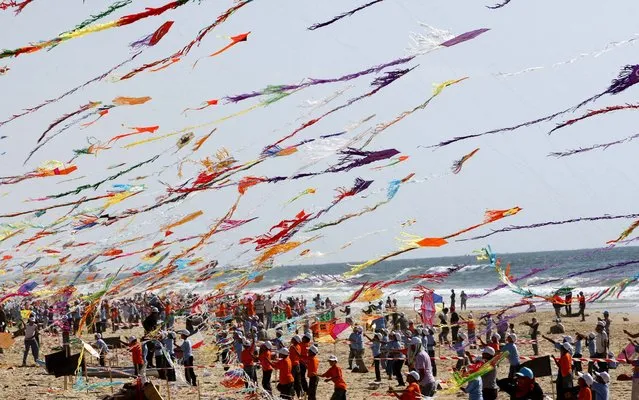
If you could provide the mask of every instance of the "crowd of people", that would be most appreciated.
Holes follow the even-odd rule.
[[[381,385],[384,378],[396,381],[396,388],[388,390],[401,400],[411,400],[435,395],[438,388],[436,348],[449,348],[458,356],[454,371],[471,377],[462,388],[471,400],[492,400],[502,391],[519,400],[541,400],[545,396],[531,369],[521,365],[517,328],[504,312],[483,314],[476,320],[472,313],[457,311],[456,293],[451,290],[450,301],[430,324],[415,322],[397,308],[397,300],[388,297],[385,303],[370,304],[361,311],[368,323],[355,323],[350,305],[341,306],[319,296],[313,297],[314,311],[309,308],[304,298],[294,297],[275,300],[269,295],[228,296],[202,308],[207,303],[194,294],[158,296],[151,293],[139,294],[131,298],[101,302],[94,315],[84,316],[86,302],[76,301],[71,305],[49,304],[45,301],[11,300],[0,308],[0,331],[16,328],[14,336],[24,335],[24,366],[30,352],[39,363],[39,335],[41,331],[78,333],[81,318],[86,318],[86,329],[94,335],[100,365],[104,366],[110,350],[102,335],[110,329],[114,332],[121,328],[141,325],[145,333],[139,338],[130,335],[125,344],[130,352],[135,375],[145,379],[148,369],[157,369],[160,379],[176,382],[176,364],[182,364],[186,382],[196,387],[198,379],[194,368],[193,337],[199,330],[215,335],[218,357],[226,371],[240,364],[247,385],[272,393],[273,372],[277,372],[277,393],[284,399],[303,398],[316,399],[318,386],[321,378],[333,384],[332,400],[346,399],[347,385],[336,354],[324,354],[322,345],[316,342],[318,322],[336,321],[336,310],[352,328],[347,339],[349,350],[345,369],[351,373],[369,373],[366,360],[372,360],[376,385]],[[580,359],[585,356],[596,359],[611,359],[610,340],[611,319],[607,310],[589,333],[575,332],[575,338],[566,334],[559,316],[549,330],[549,335],[562,334],[555,338],[540,333],[540,323],[535,317],[521,324],[527,328],[534,356],[539,354],[539,338],[547,339],[559,352],[559,358],[552,356],[557,366],[556,391],[559,399],[569,398],[607,400],[610,380],[608,361],[590,362],[585,369]],[[499,379],[496,367],[483,374],[474,374],[487,364],[493,366],[502,361],[508,363],[508,375]],[[468,296],[462,290],[459,307],[466,311]],[[185,329],[175,330],[178,318],[184,319]],[[320,371],[321,359],[329,365],[324,372]],[[627,333],[631,339],[639,338],[639,334]],[[565,313],[572,316],[572,310],[568,308]]]

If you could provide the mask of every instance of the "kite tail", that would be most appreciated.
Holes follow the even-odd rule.
[[[639,228],[639,220],[637,220],[631,224],[628,228],[621,233],[617,239],[611,240],[606,243],[608,244],[613,244],[617,243],[622,240],[626,239],[638,226]]]
[[[639,82],[639,65],[626,65],[622,70],[617,78],[613,80],[611,86],[603,93],[614,94],[618,94],[625,90],[631,86]]]

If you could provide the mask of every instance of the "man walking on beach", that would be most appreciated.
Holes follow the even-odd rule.
[[[37,339],[38,331],[38,327],[35,321],[34,317],[30,317],[26,326],[25,327],[24,350],[22,366],[26,368],[26,362],[29,350],[31,350],[34,360],[37,364],[39,353],[39,345]]]
[[[454,308],[456,303],[455,302],[456,295],[453,288],[452,290],[451,288],[450,303],[450,307],[451,309]]]
[[[467,308],[467,300],[468,296],[462,289],[460,296],[460,310],[466,310]]]
[[[585,321],[585,316],[586,300],[584,295],[582,291],[580,291],[577,297],[578,299],[579,307],[579,311],[578,315],[582,316],[581,317],[581,322]]]

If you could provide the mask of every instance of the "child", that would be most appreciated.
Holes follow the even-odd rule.
[[[466,335],[462,332],[460,332],[455,339],[453,346],[457,356],[462,358],[458,359],[454,370],[459,371],[466,365],[465,350],[466,343],[465,340],[467,339]]]
[[[596,377],[594,382],[592,383],[591,388],[592,391],[596,400],[607,400],[610,398],[609,391],[610,375],[606,372],[597,373],[596,371],[595,375]]]
[[[579,374],[578,385],[579,385],[578,400],[592,400],[592,392],[590,387],[594,381],[591,375],[587,373],[583,374]]]
[[[406,376],[408,384],[407,388],[403,390],[394,390],[390,387],[388,392],[392,394],[400,400],[417,400],[421,399],[421,391],[418,383],[420,379],[420,375],[416,371],[412,371],[408,373],[407,372]]]
[[[292,400],[294,396],[294,392],[293,388],[294,378],[292,372],[292,365],[289,356],[289,350],[285,348],[278,349],[278,354],[280,358],[277,363],[271,363],[269,359],[270,365],[279,371],[279,381],[277,388],[282,398],[285,399]]]
[[[376,379],[375,382],[380,384],[381,380],[381,376],[380,365],[382,356],[381,353],[381,348],[382,342],[381,344],[382,337],[381,333],[375,333],[372,339],[369,336],[365,335],[367,339],[372,342],[371,347],[374,363],[375,375]]]
[[[346,400],[347,387],[342,375],[342,370],[337,364],[338,360],[335,355],[329,355],[328,361],[331,367],[320,377],[324,377],[326,382],[332,381],[334,384],[334,391],[331,400]]]
[[[145,376],[145,366],[144,359],[142,351],[142,347],[135,336],[131,336],[129,339],[129,350],[131,353],[135,374],[137,376]]]
[[[300,345],[301,341],[301,337],[298,335],[296,335],[291,338],[291,344],[289,347],[289,357],[291,362],[292,368],[292,374],[294,378],[294,388],[295,392],[300,399],[302,395],[301,374],[300,364],[301,354],[301,349]]]
[[[109,351],[107,345],[102,338],[101,334],[97,333],[96,335],[95,333],[96,342],[96,346],[98,350],[100,356],[99,359],[99,365],[103,367],[105,366],[105,358]]]
[[[319,361],[318,356],[319,350],[316,346],[312,345],[308,350],[308,356],[306,360],[307,368],[307,374],[309,378],[307,396],[308,394],[308,400],[316,400],[316,396],[319,379],[318,375]]]
[[[271,363],[271,351],[273,348],[271,342],[267,341],[260,346],[259,353],[259,360],[263,373],[262,386],[267,393],[272,394],[271,382],[271,378],[273,370]]]
[[[187,330],[183,330],[179,332],[183,341],[181,347],[183,354],[183,365],[184,365],[186,381],[193,386],[197,386],[196,381],[196,377],[193,366],[194,364],[194,358],[192,352],[192,344],[189,338],[190,332]]]
[[[518,350],[516,344],[517,339],[517,335],[511,332],[507,337],[507,342],[503,347],[502,345],[501,351],[508,351],[508,358],[510,365],[508,378],[513,379],[515,375],[518,371],[520,367],[519,355]]]
[[[257,377],[254,362],[254,355],[255,347],[254,342],[249,341],[248,339],[244,339],[242,345],[243,343],[243,348],[240,360],[243,366],[244,371],[252,383],[257,383]],[[248,380],[245,384],[246,387],[250,386]]]

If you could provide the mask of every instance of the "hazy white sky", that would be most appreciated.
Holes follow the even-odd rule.
[[[93,136],[103,140],[130,131],[125,127],[160,125],[157,135],[220,118],[256,104],[254,100],[181,115],[183,108],[198,106],[202,101],[264,88],[270,84],[296,83],[307,77],[326,78],[336,77],[405,56],[410,32],[422,32],[418,21],[457,33],[485,27],[492,30],[471,41],[422,56],[408,65],[419,67],[377,94],[322,120],[286,144],[343,130],[347,126],[375,113],[375,118],[351,133],[348,137],[415,107],[431,95],[432,84],[466,76],[470,79],[445,90],[430,106],[382,133],[368,149],[394,148],[411,157],[407,162],[379,171],[364,168],[310,179],[256,186],[241,202],[235,219],[259,218],[239,230],[214,236],[215,241],[197,255],[234,263],[247,262],[256,254],[237,255],[249,247],[236,245],[240,238],[262,234],[280,220],[293,217],[299,210],[316,211],[331,203],[337,187],[349,187],[357,176],[376,181],[363,198],[350,199],[333,208],[321,221],[328,222],[382,200],[388,182],[414,172],[422,183],[403,186],[393,201],[377,211],[321,231],[322,237],[306,247],[326,256],[296,261],[297,251],[276,259],[278,263],[316,263],[369,259],[397,248],[395,239],[403,230],[421,236],[442,236],[482,221],[484,210],[521,206],[521,214],[473,232],[477,234],[508,225],[639,211],[636,142],[562,159],[547,157],[550,152],[608,142],[636,133],[636,111],[625,111],[594,119],[547,136],[555,122],[455,144],[435,151],[417,146],[434,144],[446,138],[517,124],[567,107],[604,90],[624,65],[638,62],[634,45],[620,46],[598,57],[585,57],[572,64],[502,79],[495,74],[552,64],[603,48],[610,42],[635,38],[636,28],[631,17],[639,14],[639,2],[623,0],[611,4],[594,0],[534,1],[515,0],[501,10],[488,10],[483,2],[387,0],[324,28],[310,32],[306,28],[365,2],[256,0],[238,11],[208,36],[183,61],[163,71],[143,74],[117,84],[108,78],[35,113],[0,128],[0,146],[2,175],[20,175],[48,160],[67,160]],[[143,63],[162,58],[180,49],[233,2],[205,0],[126,26],[65,42],[51,50],[0,61],[11,70],[0,78],[0,120],[99,75],[131,55],[127,44],[154,31],[168,19],[176,22],[166,38],[115,74],[120,76]],[[306,89],[270,106],[224,122],[193,159],[201,159],[223,147],[240,161],[256,159],[262,147],[293,131],[303,120],[295,121],[308,110],[300,107],[305,101],[322,99],[347,85],[335,84]],[[127,167],[109,170],[110,165],[143,161],[175,145],[176,137],[127,150],[120,147],[76,160],[79,170],[69,177],[33,180],[0,188],[2,212],[27,209],[106,192],[110,185],[53,202],[25,203],[24,199],[41,197],[97,181]],[[490,242],[466,242],[410,253],[411,258],[465,254],[490,243],[497,252],[509,252],[596,247],[617,236],[631,221],[621,220],[507,233],[490,238]],[[127,221],[76,233],[76,241],[97,240],[106,248],[111,241],[156,231],[159,225],[201,209],[206,216],[174,230],[177,237],[201,233],[224,214],[236,196],[235,188],[197,193],[181,204],[140,215],[124,230]],[[110,5],[109,1],[38,1],[34,1],[16,18],[9,12],[0,12],[0,48],[13,48],[55,36]],[[22,162],[50,122],[90,101],[110,102],[115,96],[151,96],[154,100],[142,106],[117,108],[89,129],[71,129],[52,141],[23,167]],[[146,192],[108,210],[112,213],[153,203],[166,189],[163,182],[175,185],[197,175],[198,168],[187,166],[181,179],[172,165],[159,176],[152,175],[189,153],[171,148],[158,160],[111,183],[131,183],[128,179],[148,174]],[[307,161],[308,153],[269,160],[244,175],[268,176],[292,174]],[[52,240],[43,240],[16,253],[11,246],[37,232],[33,230],[0,244],[1,248],[28,261]],[[355,86],[314,116],[369,90],[373,75],[350,82]],[[251,31],[249,40],[214,58],[204,59],[193,69],[194,61],[227,45],[228,36]],[[639,89],[632,88],[618,96],[602,98],[590,108],[633,102]],[[451,163],[478,146],[480,150],[458,176],[449,174]],[[106,18],[111,20],[167,1],[138,1]],[[285,202],[310,186],[318,191],[284,207]],[[47,224],[70,209],[44,214],[36,223]],[[343,250],[339,247],[354,238],[383,229]],[[126,248],[129,252],[163,238],[159,235]],[[334,156],[310,169],[319,171],[337,160]],[[73,237],[71,233],[61,233],[56,248]],[[401,221],[418,220],[411,228],[402,228]],[[83,180],[60,183],[63,179],[84,176]],[[194,132],[198,138],[209,131],[202,128]],[[131,256],[125,265],[140,261]],[[2,221],[13,224],[25,218]]]

